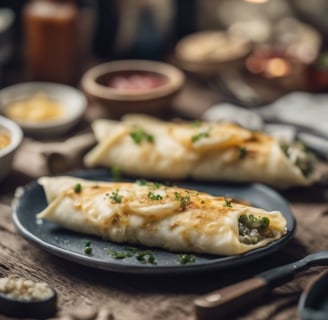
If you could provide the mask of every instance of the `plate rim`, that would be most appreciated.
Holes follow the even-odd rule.
[[[55,245],[39,237],[27,228],[21,220],[18,212],[20,204],[24,196],[32,189],[37,187],[41,187],[35,179],[33,181],[23,186],[17,188],[11,205],[12,209],[12,218],[17,231],[26,239],[49,253],[61,258],[78,264],[97,269],[113,272],[132,274],[186,274],[225,269],[228,267],[234,267],[252,262],[269,255],[277,251],[286,245],[293,237],[296,230],[297,222],[285,198],[273,189],[265,185],[259,183],[245,184],[233,184],[221,182],[218,186],[224,186],[228,185],[233,188],[245,186],[257,189],[264,193],[281,202],[286,208],[286,212],[281,212],[287,221],[287,233],[281,238],[265,246],[240,255],[228,256],[219,256],[219,258],[207,261],[203,263],[167,265],[148,265],[142,264],[138,265],[132,264],[122,264],[120,260],[109,261],[68,250]],[[61,175],[80,177],[91,180],[94,175],[105,177],[104,181],[108,181],[111,178],[109,170],[99,169],[86,170],[82,169],[69,172]],[[198,185],[203,187],[214,186],[214,184],[210,183],[194,181],[180,181],[176,183],[183,186],[190,184],[194,186]],[[157,249],[160,251],[177,254],[177,253],[162,249]],[[104,241],[111,243],[111,241],[104,240],[98,239]],[[90,235],[85,235],[85,237],[93,237]],[[125,244],[115,244],[119,246]],[[74,234],[76,232],[68,231]],[[200,253],[196,255],[202,256]]]

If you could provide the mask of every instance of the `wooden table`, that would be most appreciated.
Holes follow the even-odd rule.
[[[234,268],[198,274],[173,276],[165,275],[161,276],[131,275],[108,272],[90,268],[53,256],[24,239],[16,230],[11,219],[11,203],[16,187],[23,185],[49,172],[40,151],[50,141],[38,141],[26,137],[23,145],[17,154],[12,173],[0,185],[0,277],[13,274],[39,281],[46,281],[58,292],[58,311],[56,317],[62,319],[73,319],[160,320],[195,319],[192,300],[197,296],[247,278],[273,267],[296,260],[311,252],[327,249],[328,226],[328,188],[324,184],[305,189],[297,188],[280,193],[289,201],[298,224],[295,238],[278,252],[260,260]],[[297,305],[301,293],[312,277],[320,272],[325,267],[316,267],[297,275],[294,280],[275,289],[266,297],[239,313],[240,319],[265,320],[299,319]],[[204,88],[196,88],[195,83],[191,82],[177,99],[174,106],[177,114],[188,114],[192,117],[197,117],[211,105],[219,101],[220,97]],[[85,130],[93,119],[100,116],[102,111],[90,105],[85,121],[70,134],[78,133]],[[322,163],[323,169],[327,169],[328,163]]]

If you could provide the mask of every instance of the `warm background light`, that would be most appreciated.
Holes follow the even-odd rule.
[[[243,0],[246,2],[252,3],[256,3],[260,4],[268,2],[270,0]]]
[[[270,78],[279,77],[285,76],[290,73],[290,67],[289,63],[285,60],[281,58],[271,58],[266,64],[265,72],[266,76]]]

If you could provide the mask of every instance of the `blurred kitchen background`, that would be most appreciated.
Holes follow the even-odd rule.
[[[87,68],[98,62],[132,58],[160,60],[168,61],[179,66],[203,83],[222,93],[223,99],[250,107],[273,101],[280,95],[287,92],[299,90],[313,92],[324,92],[328,90],[328,20],[325,15],[328,10],[328,1],[324,0],[129,0],[37,0],[33,1],[13,0],[0,0],[0,47],[1,87],[24,80],[41,80],[73,84],[77,85],[81,75]],[[206,37],[192,48],[193,52],[187,52],[186,56],[194,54],[202,63],[213,49],[226,53],[220,62],[211,69],[211,74],[196,71],[183,61],[177,52],[177,45],[188,36],[202,31],[219,31],[223,37],[216,43],[215,38],[209,38],[210,44],[206,44]],[[237,50],[240,40],[248,48],[236,63],[232,53]],[[214,72],[218,78],[214,82],[209,81]],[[234,63],[228,63],[230,55]],[[234,39],[238,39],[238,44],[233,43]],[[212,47],[215,42],[217,48]]]

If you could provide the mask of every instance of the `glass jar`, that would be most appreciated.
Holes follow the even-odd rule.
[[[80,66],[78,48],[78,9],[73,1],[59,1],[35,0],[27,3],[23,11],[24,50],[26,70],[28,79],[39,81],[49,81],[69,84],[73,84],[77,80],[78,72]]]

